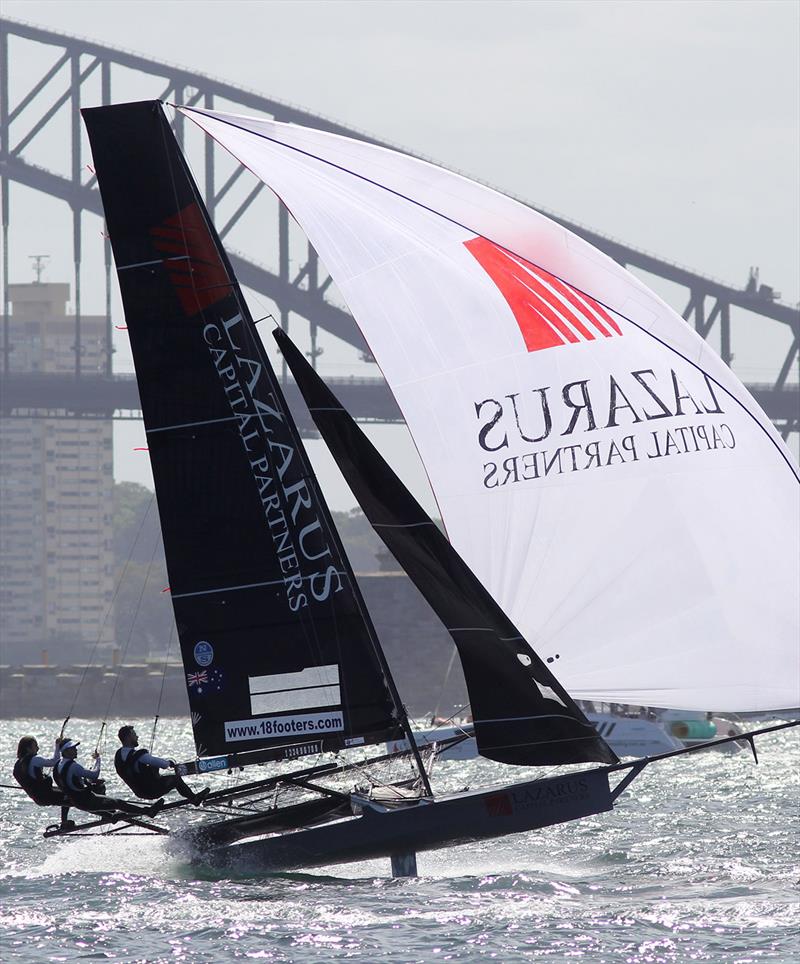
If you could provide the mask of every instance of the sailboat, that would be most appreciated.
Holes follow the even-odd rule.
[[[449,631],[462,661],[480,755],[511,766],[584,766],[549,776],[456,793],[435,794],[428,769],[434,751],[421,752],[300,436],[225,253],[158,101],[83,110],[122,293],[151,458],[198,757],[180,766],[182,774],[228,773],[269,763],[270,775],[213,791],[201,815],[187,816],[178,830],[206,863],[279,870],[390,856],[395,875],[414,874],[419,851],[535,829],[607,811],[647,764],[688,750],[621,763],[572,698],[667,693],[691,703],[708,698],[709,660],[696,650],[689,664],[676,644],[678,667],[636,655],[630,638],[641,630],[636,532],[609,512],[620,500],[652,514],[653,551],[663,571],[680,577],[661,586],[674,613],[694,612],[699,632],[721,631],[715,620],[739,586],[737,567],[729,564],[720,585],[696,580],[705,554],[700,538],[680,552],[657,538],[671,528],[680,536],[694,523],[673,435],[698,442],[686,470],[697,488],[743,460],[752,486],[768,485],[758,525],[782,523],[775,550],[786,563],[787,519],[796,508],[797,473],[774,431],[730,373],[708,363],[702,346],[670,369],[668,401],[647,338],[667,350],[652,310],[644,333],[624,315],[630,303],[600,256],[575,239],[555,246],[546,226],[515,235],[520,205],[470,182],[393,152],[297,127],[186,109],[186,113],[274,188],[316,244],[402,405],[451,535],[443,535],[282,330],[273,332],[319,431],[371,523]],[[736,659],[714,670],[714,694],[746,707],[800,704],[791,677],[799,653],[790,606],[771,601],[759,672],[734,677]],[[595,270],[609,284],[590,294],[569,280],[570,258]],[[611,601],[597,591],[627,573],[629,591],[611,632]],[[639,359],[604,379],[604,409],[590,379],[618,360],[619,346]],[[584,504],[589,477],[603,494],[588,507],[598,514],[594,534],[580,511],[565,525],[571,506]],[[593,633],[571,649],[587,624],[574,616],[587,592],[593,600]],[[367,748],[403,737],[409,751],[369,757]],[[583,379],[575,376],[576,354],[589,348],[600,353]],[[697,424],[661,428],[659,404],[672,421],[695,411]],[[553,590],[567,569],[575,585],[575,600]],[[545,592],[554,594],[537,627],[529,620]],[[529,359],[551,366],[545,381],[523,369]],[[766,613],[761,606],[742,629],[732,621],[724,626],[737,637]],[[316,764],[292,770],[292,760],[333,753]],[[530,458],[517,446],[555,439]],[[795,722],[752,731],[745,739],[791,725]],[[606,546],[602,567],[595,553],[597,539]],[[459,205],[478,219],[469,230]],[[579,444],[569,435],[596,432]],[[548,551],[535,555],[543,532]],[[711,527],[713,555],[720,535]]]

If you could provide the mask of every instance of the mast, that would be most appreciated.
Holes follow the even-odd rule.
[[[408,716],[406,709],[395,683],[382,648],[376,638],[376,653],[384,669],[386,682],[399,713],[405,736],[409,744],[419,775],[426,796],[432,797],[433,793],[425,767]]]

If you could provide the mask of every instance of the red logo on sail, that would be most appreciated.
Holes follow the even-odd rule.
[[[529,352],[571,343],[621,335],[620,327],[608,311],[591,297],[578,291],[543,269],[481,237],[477,237],[464,244],[496,284],[512,311],[522,334]]]
[[[197,204],[193,202],[150,231],[155,247],[166,256],[164,261],[168,274],[180,300],[184,313],[188,316],[192,316],[227,296],[231,289],[231,283],[202,212]]]

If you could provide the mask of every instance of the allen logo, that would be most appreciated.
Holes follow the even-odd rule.
[[[232,286],[204,217],[198,205],[194,202],[149,231],[156,249],[165,255],[164,265],[181,303],[184,313],[190,317],[221,300],[230,293]]]
[[[496,284],[515,317],[529,352],[566,344],[622,335],[619,325],[607,310],[589,296],[581,293],[541,268],[481,237],[465,242],[466,247]]]
[[[227,756],[223,756],[202,760],[198,760],[197,766],[198,772],[205,773],[228,768],[230,764]]]

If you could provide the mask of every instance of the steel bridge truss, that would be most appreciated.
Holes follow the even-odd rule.
[[[79,109],[99,101],[106,104],[122,99],[120,89],[134,72],[140,94],[182,105],[243,110],[380,143],[371,138],[303,110],[204,75],[104,45],[8,20],[0,20],[0,180],[3,256],[3,368],[6,384],[3,415],[68,412],[97,418],[139,410],[129,383],[112,372],[112,256],[107,237],[104,242],[106,337],[105,378],[81,370],[81,321],[82,223],[85,214],[103,215],[95,175],[87,169]],[[75,381],[68,390],[62,376],[28,375],[11,370],[9,275],[10,182],[26,186],[68,204],[72,216],[75,324]],[[733,358],[731,310],[744,309],[762,322],[770,321],[790,328],[791,345],[768,384],[749,386],[784,436],[800,431],[800,392],[792,373],[799,366],[800,310],[778,302],[773,291],[752,276],[746,288],[737,289],[545,212],[623,265],[681,286],[687,292],[684,316],[703,338],[718,334],[722,358],[729,364]],[[361,350],[364,362],[372,360],[361,335],[349,314],[331,300],[331,278],[322,270],[315,251],[292,226],[285,206],[272,206],[260,223],[277,223],[277,265],[274,269],[229,248],[230,260],[241,283],[277,305],[278,321],[286,329],[293,314],[308,322],[312,363],[321,354],[320,329]],[[204,188],[206,204],[222,239],[226,239],[254,204],[263,204],[268,194],[260,183],[247,190],[243,166],[230,167],[210,138],[205,138],[202,157],[189,156]],[[65,110],[69,116],[68,177],[27,161],[25,151]],[[399,422],[400,415],[381,378],[348,380],[351,409],[361,418]],[[24,58],[30,45],[50,56],[50,65],[30,88],[11,99],[8,77],[17,58]],[[179,113],[174,122],[178,142],[185,146],[185,120]],[[302,244],[302,267],[292,271]]]

